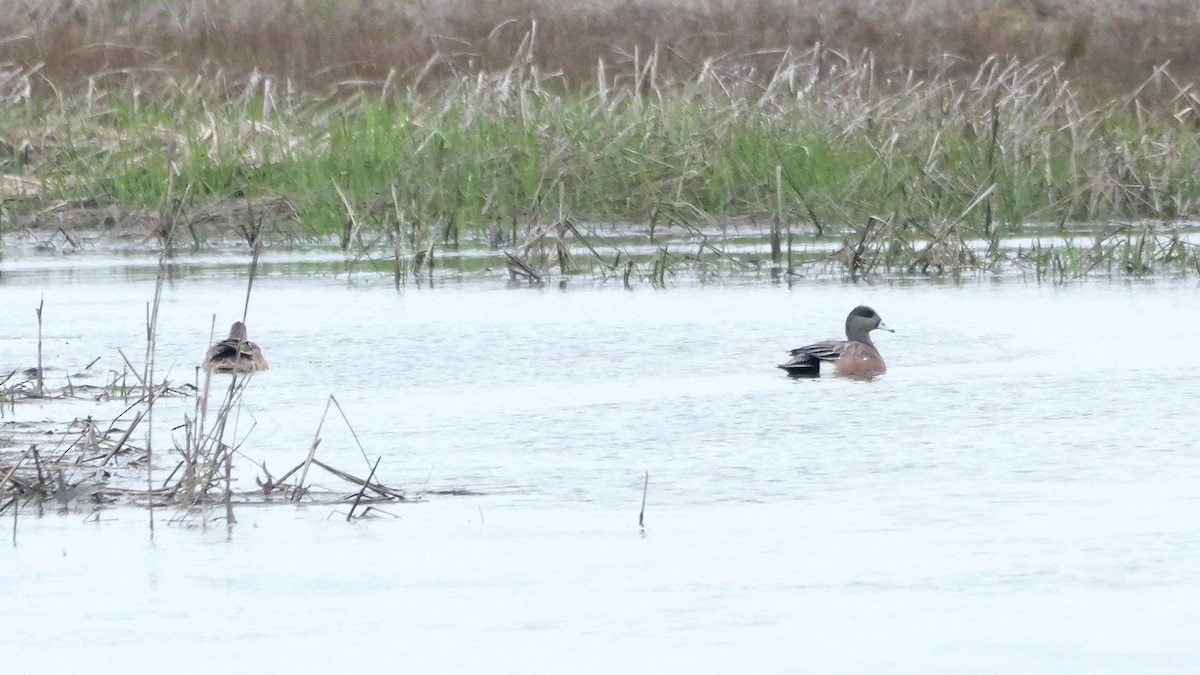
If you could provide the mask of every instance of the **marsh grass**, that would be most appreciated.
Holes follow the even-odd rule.
[[[842,242],[837,259],[849,274],[991,270],[1013,258],[998,248],[1001,238],[1088,226],[1097,240],[1132,222],[1156,222],[1155,231],[1185,229],[1200,200],[1200,144],[1195,133],[1200,105],[1185,66],[1126,66],[1105,85],[1121,84],[1121,96],[1103,99],[1071,77],[1099,71],[1100,45],[1127,39],[1097,29],[1120,26],[1163,45],[1172,40],[1163,27],[1197,21],[1196,11],[1164,1],[1136,13],[1092,2],[1085,58],[1076,47],[1047,49],[1024,60],[961,48],[958,56],[920,52],[880,36],[850,50],[830,40],[802,48],[783,36],[813,16],[845,26],[917,20],[882,2],[871,17],[860,2],[820,11],[765,2],[748,11],[717,3],[695,6],[687,21],[728,27],[730,40],[756,26],[790,26],[735,49],[718,40],[687,48],[667,38],[645,41],[673,15],[650,3],[586,12],[591,30],[617,25],[608,17],[631,12],[641,21],[626,28],[640,36],[626,49],[616,33],[585,33],[613,40],[591,62],[567,65],[564,39],[569,13],[505,15],[483,32],[480,18],[441,13],[428,26],[456,27],[450,42],[422,34],[442,48],[385,72],[367,69],[325,90],[288,69],[243,61],[239,72],[163,64],[88,79],[85,90],[62,85],[49,97],[31,83],[53,68],[16,67],[0,115],[11,151],[0,170],[37,182],[9,211],[7,229],[46,222],[65,205],[116,204],[160,231],[168,220],[151,212],[168,203],[196,248],[206,243],[205,225],[219,220],[235,232],[256,218],[249,207],[222,220],[204,215],[227,204],[265,204],[265,235],[296,239],[334,237],[348,255],[375,268],[390,258],[396,284],[432,273],[436,250],[481,244],[509,252],[539,278],[553,268],[562,276],[580,268],[568,248],[635,222],[654,240],[666,229],[686,233],[692,252],[667,243],[650,261],[631,267],[621,247],[587,244],[588,266],[661,284],[688,262],[704,275],[743,264],[722,254],[721,233],[734,226],[773,232],[772,267],[790,274],[802,261],[783,262],[784,240],[792,253],[820,240]],[[211,40],[169,54],[185,62],[236,36],[249,42],[234,54],[261,54],[269,40],[294,45],[276,28],[259,25],[273,5],[257,2],[263,14],[218,16],[219,3],[185,3],[157,15],[136,2],[124,17],[156,25],[165,16]],[[1059,21],[1073,26],[1082,14],[1063,6],[968,2],[938,19],[941,38],[974,20],[993,21],[1008,38],[1034,27],[1045,41]],[[301,35],[317,26],[331,30],[319,44],[360,16],[301,2],[302,10],[282,21]],[[1163,257],[1111,267],[1141,274],[1196,255],[1185,245]],[[104,22],[90,14],[85,28],[11,42],[9,46],[104,33]],[[407,12],[385,2],[362,15],[383,26]],[[587,223],[585,236],[556,227],[567,222]],[[127,49],[164,56],[162,44]],[[368,30],[363,49],[392,49],[371,41]],[[506,12],[529,4],[500,2]]]

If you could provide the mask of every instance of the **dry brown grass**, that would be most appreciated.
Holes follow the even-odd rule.
[[[1098,100],[1127,91],[1149,76],[1154,66],[1170,61],[1172,75],[1190,83],[1200,79],[1200,4],[1190,0],[699,0],[484,0],[419,3],[402,0],[69,0],[9,0],[0,10],[0,82],[16,73],[34,75],[29,81],[40,91],[87,88],[90,77],[104,88],[132,79],[139,87],[193,73],[221,74],[231,86],[255,70],[291,81],[296,86],[323,91],[342,82],[392,80],[399,85],[509,65],[536,20],[535,64],[546,72],[561,72],[568,83],[590,82],[600,61],[626,72],[624,65],[658,49],[658,67],[675,75],[693,75],[707,62],[736,59],[768,70],[778,62],[780,49],[805,50],[817,44],[852,55],[869,49],[881,66],[917,66],[948,52],[963,58],[966,73],[992,54],[1066,62],[1065,76]]]

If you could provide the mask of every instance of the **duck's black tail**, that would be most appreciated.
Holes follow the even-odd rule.
[[[794,350],[792,360],[784,364],[779,364],[777,367],[786,371],[789,376],[798,378],[807,377],[815,377],[819,375],[819,369],[820,359],[807,354],[799,350]]]

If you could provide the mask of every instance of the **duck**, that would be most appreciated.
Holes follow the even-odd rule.
[[[207,372],[220,374],[245,374],[267,370],[269,367],[258,345],[248,340],[246,326],[239,321],[232,324],[228,338],[215,343],[208,351],[203,366]]]
[[[846,340],[829,339],[790,350],[791,361],[777,366],[793,377],[814,377],[820,375],[821,362],[832,362],[835,375],[857,379],[871,379],[886,372],[886,366],[880,353],[870,338],[870,332],[874,330],[895,331],[885,325],[877,312],[869,306],[861,305],[850,311],[845,324]]]

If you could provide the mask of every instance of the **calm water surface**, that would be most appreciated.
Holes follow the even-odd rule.
[[[335,395],[384,482],[414,491],[458,489],[478,493],[387,507],[394,516],[349,525],[330,507],[242,507],[233,532],[158,524],[151,538],[144,510],[110,508],[96,524],[82,511],[2,521],[0,643],[9,663],[95,669],[98,664],[168,664],[181,672],[249,672],[284,666],[303,672],[358,666],[450,672],[1198,672],[1200,611],[1200,348],[1195,281],[1092,282],[1060,288],[1019,281],[833,283],[808,280],[789,288],[760,280],[627,291],[586,281],[560,289],[508,289],[499,273],[395,291],[388,278],[337,274],[329,263],[297,253],[256,280],[247,324],[273,366],[252,381],[237,423],[244,453],[279,474],[304,459],[329,395]],[[93,370],[122,369],[117,347],[140,359],[154,271],[145,259],[15,257],[0,263],[0,368],[36,364],[35,306],[45,298],[45,358],[52,384],[100,357]],[[196,259],[164,288],[158,346],[159,371],[175,382],[191,382],[211,336],[241,316],[245,282],[241,258]],[[774,367],[792,346],[839,335],[849,308],[870,303],[897,332],[876,338],[890,371],[875,382],[790,380]],[[75,401],[21,402],[7,421],[113,417],[124,405]],[[361,475],[366,463],[345,423],[334,413],[325,423],[318,458]],[[164,449],[192,401],[178,398],[156,410],[154,445]],[[637,528],[644,471],[650,474],[646,529]],[[256,467],[245,461],[238,480],[252,486]]]

